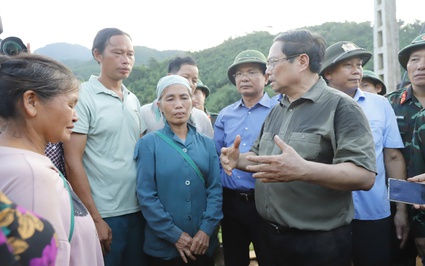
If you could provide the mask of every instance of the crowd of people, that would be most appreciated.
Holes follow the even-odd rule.
[[[204,106],[211,89],[200,80],[198,65],[193,57],[177,57],[169,60],[168,73],[157,82],[155,101],[144,105],[122,82],[130,75],[136,59],[131,35],[116,28],[106,28],[99,31],[93,41],[92,54],[101,71],[81,83],[65,65],[47,57],[26,52],[11,56],[0,54],[0,265],[87,265],[212,266],[216,265],[239,266],[250,264],[250,247],[253,246],[258,264],[266,266],[297,265],[384,265],[416,265],[417,256],[421,257],[425,266],[425,205],[388,201],[388,178],[425,183],[425,34],[420,35],[398,53],[400,65],[407,71],[410,85],[392,90],[374,71],[362,70],[373,54],[349,41],[340,41],[328,46],[322,36],[307,30],[293,30],[281,33],[274,38],[267,56],[254,48],[240,51],[227,71],[227,77],[240,95],[240,99],[213,115]],[[276,95],[271,97],[264,89],[269,85]],[[220,259],[220,239],[222,243],[224,262]]]

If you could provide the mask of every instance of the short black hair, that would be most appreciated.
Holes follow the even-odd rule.
[[[286,56],[290,56],[304,53],[307,54],[310,59],[309,66],[310,70],[314,73],[320,73],[320,72],[325,55],[326,51],[326,41],[322,36],[318,34],[305,29],[301,29],[299,30],[293,30],[281,33],[276,36],[273,41],[275,42],[279,41],[283,42],[282,51]],[[291,62],[296,58],[292,58],[287,60]]]
[[[192,57],[188,56],[184,57],[177,57],[169,61],[168,68],[168,73],[175,74],[180,70],[181,66],[186,64],[189,65],[198,66],[196,62]]]
[[[104,28],[97,33],[94,39],[92,49],[92,54],[94,58],[94,52],[96,49],[102,54],[104,51],[106,46],[112,36],[120,35],[124,35],[128,36],[131,41],[131,38],[129,34],[119,29],[115,28]]]

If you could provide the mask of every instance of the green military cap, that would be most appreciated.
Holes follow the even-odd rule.
[[[205,95],[205,98],[207,98],[210,93],[210,89],[205,85],[204,86],[203,82],[199,79],[198,78],[197,85],[196,89],[201,89]]]
[[[255,63],[260,64],[263,69],[263,73],[265,72],[266,68],[267,60],[264,54],[256,50],[245,50],[237,55],[235,58],[233,63],[228,69],[227,75],[232,84],[236,85],[235,80],[233,76],[234,75],[236,71],[236,67],[239,65],[247,63]]]
[[[323,75],[323,72],[328,68],[343,60],[357,56],[362,58],[363,62],[362,63],[363,67],[370,59],[373,54],[363,48],[358,47],[357,45],[351,42],[347,41],[340,41],[328,47],[326,50],[325,56],[320,75]]]
[[[381,95],[385,95],[386,93],[386,87],[384,83],[379,77],[377,74],[372,71],[368,70],[364,70],[363,73],[363,79],[364,79],[368,78],[373,80],[374,84],[376,82],[381,84],[382,86],[382,90],[378,93]]]
[[[425,49],[425,34],[420,34],[422,35],[417,36],[411,43],[399,51],[398,56],[399,62],[401,66],[405,69],[407,69],[407,63],[409,59],[411,53],[415,50],[421,49],[421,48]]]

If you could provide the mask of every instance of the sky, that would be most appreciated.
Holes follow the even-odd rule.
[[[32,51],[53,43],[63,42],[82,45],[90,49],[96,33],[102,28],[115,27],[129,33],[135,46],[144,46],[158,50],[182,50],[195,52],[219,45],[226,40],[258,31],[268,31],[273,34],[292,29],[317,25],[327,22],[374,22],[374,0],[357,0],[353,1],[335,0],[285,0],[217,0],[213,1],[197,0],[149,0],[145,1],[127,0],[75,0],[71,1],[51,0],[22,0],[18,1],[6,0],[0,3],[0,13],[3,29],[0,39],[13,36],[20,37],[25,44],[30,43]],[[424,22],[425,0],[395,0],[397,20],[401,19],[407,23],[411,23],[416,19]]]

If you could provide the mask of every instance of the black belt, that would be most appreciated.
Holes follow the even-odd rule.
[[[314,233],[323,232],[325,231],[315,230],[302,230],[285,226],[278,225],[274,223],[267,221],[265,221],[266,224],[274,230],[272,231],[274,231],[280,234],[303,234]]]
[[[349,225],[344,225],[334,229],[328,231],[318,230],[303,230],[295,228],[293,228],[285,226],[278,225],[274,223],[264,220],[263,220],[268,226],[270,228],[274,231],[280,234],[305,234],[318,233],[322,233],[334,231],[341,229],[344,230],[344,228],[351,226]]]
[[[242,201],[247,201],[245,202],[253,201],[255,200],[254,195],[254,190],[244,191],[239,191],[230,189],[223,187],[223,194],[232,197],[234,197]]]

